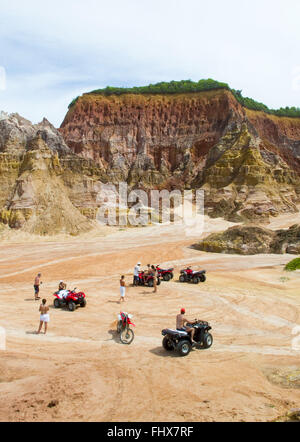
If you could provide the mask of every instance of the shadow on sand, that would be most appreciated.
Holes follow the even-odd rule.
[[[150,353],[151,353],[157,356],[164,357],[170,357],[174,358],[175,357],[179,357],[178,353],[174,351],[169,351],[169,352],[164,349],[165,348],[159,347],[157,347],[150,350],[149,349]]]
[[[165,350],[161,345],[161,347],[157,347],[148,351],[157,356],[166,357],[183,357],[179,355],[177,351],[169,351]],[[191,353],[195,351],[204,350],[205,350],[205,348],[200,346],[200,345],[195,344],[197,345],[195,347],[191,349]]]
[[[118,332],[116,330],[112,329],[108,330],[108,333],[111,334],[112,338],[109,340],[112,340],[119,344],[122,344],[120,340],[120,336]]]

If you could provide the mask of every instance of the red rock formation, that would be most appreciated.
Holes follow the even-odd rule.
[[[300,119],[277,117],[260,112],[245,110],[228,90],[170,95],[135,95],[131,94],[106,96],[93,94],[84,94],[68,112],[60,130],[68,146],[76,153],[97,163],[111,182],[126,180],[131,186],[140,185],[144,187],[201,187],[206,190],[206,207],[212,216],[224,216],[231,219],[261,217],[287,210],[296,210],[300,188],[299,182],[300,166]]]
[[[243,120],[245,115],[244,111],[231,94],[225,91],[215,91],[202,93],[171,95],[127,95],[104,97],[106,96],[86,94],[80,97],[76,104],[67,114],[61,128],[61,132],[69,147],[76,153],[84,157],[92,159],[103,166],[108,172],[112,169],[119,169],[127,180],[130,171],[137,161],[139,167],[147,167],[160,172],[172,172],[186,162],[186,155],[192,159],[197,166],[201,167],[201,161],[206,155],[212,146],[216,144],[231,120]]]
[[[207,92],[170,95],[136,95],[130,94],[106,96],[86,93],[76,101],[67,114],[59,133],[47,120],[35,126],[16,114],[8,115],[0,112],[0,172],[2,179],[0,189],[0,222],[34,232],[57,232],[56,228],[73,233],[87,229],[91,225],[87,218],[94,218],[101,203],[99,196],[105,187],[102,183],[128,181],[129,187],[158,188],[202,188],[205,192],[205,208],[211,216],[222,216],[231,220],[263,220],[284,211],[296,211],[300,198],[300,119],[277,117],[260,112],[249,111],[242,107],[227,89]],[[53,195],[58,202],[57,208],[53,201]]]

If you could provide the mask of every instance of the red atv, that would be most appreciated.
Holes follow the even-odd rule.
[[[195,284],[197,284],[200,282],[205,282],[206,280],[206,274],[205,276],[206,271],[205,270],[197,271],[193,271],[189,266],[188,268],[180,271],[180,275],[179,280],[181,282],[191,282]]]
[[[165,269],[161,269],[158,264],[156,267],[156,268],[158,276],[164,280],[165,281],[169,281],[174,278],[173,270],[174,272],[174,268]]]
[[[55,298],[54,301],[54,307],[57,308],[64,307],[66,306],[69,310],[70,311],[75,311],[75,310],[77,306],[84,307],[86,306],[86,295],[82,292],[80,292],[76,293],[76,288],[72,289],[74,290],[66,290],[58,291],[54,293]]]
[[[154,285],[154,279],[153,275],[147,275],[143,270],[139,275],[139,279],[138,284],[144,286],[153,287]],[[160,285],[161,281],[159,276],[157,276],[157,285]]]

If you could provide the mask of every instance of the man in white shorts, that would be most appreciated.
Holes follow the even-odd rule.
[[[120,298],[119,302],[121,303],[121,301],[125,302],[125,292],[126,290],[125,277],[126,276],[122,275],[120,281]]]
[[[46,305],[47,301],[46,299],[43,299],[39,309],[40,315],[40,323],[39,328],[37,332],[37,334],[40,334],[43,325],[44,323],[44,334],[46,334],[47,330],[47,326],[50,321],[49,311],[49,307]]]

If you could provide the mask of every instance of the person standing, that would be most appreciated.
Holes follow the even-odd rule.
[[[157,270],[154,266],[153,264],[151,267],[152,271],[151,272],[153,276],[153,281],[154,293],[158,292],[157,291]]]
[[[41,275],[42,277],[41,273],[37,273],[39,274],[35,277],[34,284],[35,300],[39,300],[40,298],[39,296],[40,284],[42,284],[41,280],[40,282]]]
[[[125,296],[126,288],[125,277],[126,276],[122,275],[120,281],[120,298],[119,302],[122,303],[120,302],[125,302]]]
[[[141,271],[141,267],[140,269],[141,263],[139,263],[135,266],[134,271],[134,276],[133,285],[136,286],[138,285],[139,279],[139,275]]]
[[[41,331],[44,323],[44,333],[45,335],[47,331],[47,327],[50,320],[49,311],[49,307],[46,305],[47,301],[46,299],[43,299],[39,309],[40,315],[40,323],[39,328],[37,332],[37,334],[40,334]]]

